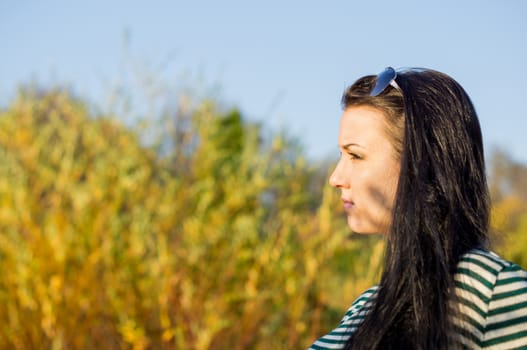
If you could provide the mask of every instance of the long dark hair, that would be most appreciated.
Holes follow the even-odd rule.
[[[477,115],[469,96],[459,84],[447,75],[436,71],[420,69],[399,72],[396,81],[400,88],[388,87],[379,97],[368,96],[376,80],[374,76],[362,77],[345,92],[342,101],[344,108],[354,105],[368,105],[379,109],[387,117],[388,132],[400,157],[401,168],[390,231],[387,236],[383,272],[375,301],[362,323],[347,343],[346,349],[449,349],[457,347],[455,340],[455,327],[452,321],[456,314],[453,279],[460,256],[472,248],[486,247],[489,217],[489,195],[486,181],[482,137]]]

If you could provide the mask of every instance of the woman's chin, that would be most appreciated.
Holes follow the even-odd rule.
[[[350,228],[353,233],[362,234],[366,234],[369,232],[365,231],[365,227],[358,222],[357,221],[355,218],[348,216],[347,219],[348,227]]]
[[[348,216],[347,219],[348,226],[351,230],[353,233],[366,235],[369,234],[384,234],[389,231],[388,230],[388,229],[383,227],[379,227],[379,225],[367,225],[361,222],[360,222],[353,217]]]

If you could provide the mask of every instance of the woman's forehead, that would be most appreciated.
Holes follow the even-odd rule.
[[[388,141],[388,136],[386,132],[386,119],[383,113],[376,109],[368,106],[353,106],[347,108],[343,113],[340,121],[339,140],[339,144],[341,147],[352,144],[364,147],[372,147],[379,143],[383,143],[383,140]]]

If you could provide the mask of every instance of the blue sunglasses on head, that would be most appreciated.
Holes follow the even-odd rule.
[[[395,80],[397,76],[397,71],[391,67],[387,67],[380,73],[377,76],[375,85],[369,95],[373,97],[377,96],[380,94],[390,85],[396,89],[401,90]]]

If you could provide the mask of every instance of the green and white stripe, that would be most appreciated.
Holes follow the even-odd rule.
[[[457,307],[460,312],[458,318],[453,319],[457,330],[457,339],[466,347],[470,349],[527,349],[527,273],[517,265],[504,260],[492,252],[481,250],[471,250],[461,258],[454,278],[458,303],[452,307]],[[309,348],[314,350],[329,349],[342,349],[370,309],[372,304],[375,299],[378,286],[374,286],[363,293],[349,308],[338,327],[318,340]]]

